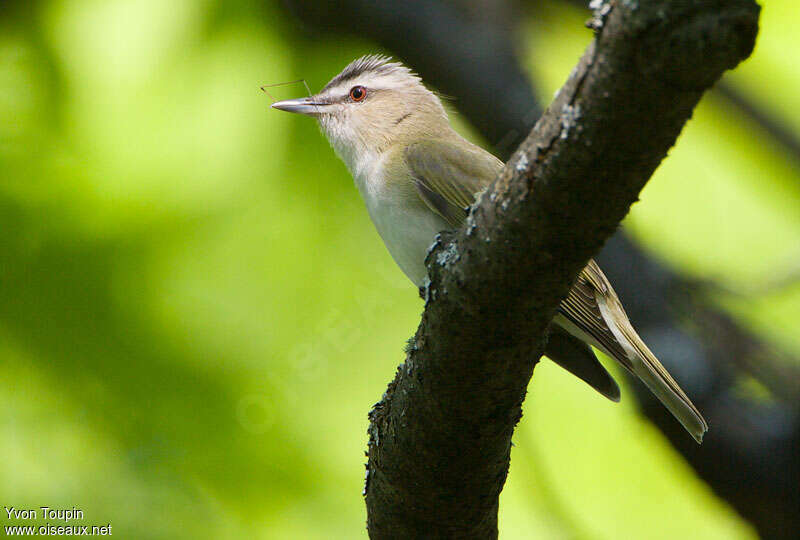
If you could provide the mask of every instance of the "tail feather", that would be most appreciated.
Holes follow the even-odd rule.
[[[546,356],[558,365],[582,380],[609,400],[616,402],[620,401],[620,389],[612,377],[606,370],[597,358],[590,346],[578,338],[573,336],[557,325],[553,324],[545,352]]]
[[[631,370],[650,390],[695,439],[700,444],[708,428],[707,423],[700,412],[634,330],[619,303],[599,298],[598,304],[604,319],[627,354]]]
[[[702,415],[641,339],[633,328],[617,296],[607,279],[594,261],[590,261],[580,275],[566,299],[562,302],[554,322],[571,334],[596,347],[619,362],[624,367],[640,379],[700,444],[708,426]]]

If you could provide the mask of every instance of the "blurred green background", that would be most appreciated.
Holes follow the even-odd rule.
[[[112,524],[115,536],[126,538],[349,538],[366,536],[362,495],[368,411],[391,380],[423,307],[414,289],[395,266],[376,234],[347,172],[311,120],[271,110],[259,85],[304,78],[315,91],[354,57],[380,50],[360,40],[306,39],[276,2],[195,0],[57,0],[23,3],[0,20],[0,503],[18,508],[77,507],[85,512],[84,524]],[[615,406],[549,362],[539,364],[515,441],[509,481],[501,498],[501,538],[753,538],[754,530],[698,479],[657,430],[639,417],[627,387],[621,404]],[[797,167],[751,124],[713,96],[705,99],[625,224],[654,253],[693,276],[712,279],[732,288],[755,288],[800,259],[800,182]],[[767,0],[754,56],[729,77],[795,130],[800,132],[800,48],[793,0]],[[548,96],[563,82],[591,37],[583,12],[552,4],[532,26],[527,67]],[[800,353],[800,291],[796,286],[756,301],[731,299],[725,304],[767,339]],[[276,98],[298,97],[306,91],[299,85],[275,89]],[[25,524],[2,513],[2,524]]]

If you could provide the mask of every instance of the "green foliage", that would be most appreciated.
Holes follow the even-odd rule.
[[[122,538],[350,538],[364,535],[364,508],[361,496],[367,412],[392,377],[422,307],[415,290],[397,270],[372,227],[350,179],[311,120],[271,111],[259,85],[305,77],[315,90],[351,58],[376,49],[367,43],[303,39],[279,7],[245,1],[57,0],[35,3],[0,24],[0,463],[0,500],[17,508],[78,507],[86,514],[81,524],[111,524]],[[720,538],[751,537],[753,531],[700,482],[655,430],[637,416],[628,391],[621,405],[613,405],[545,362],[537,368],[501,506],[501,529],[505,538]],[[630,226],[658,254],[695,274],[738,286],[766,280],[774,269],[790,261],[786,248],[799,233],[797,169],[747,124],[711,98],[702,106],[628,221]],[[772,0],[765,11],[759,49],[734,78],[797,127],[800,78],[781,51],[797,49],[796,34],[785,31],[792,2]],[[553,9],[533,26],[530,63],[540,84],[553,90],[563,80],[591,35],[579,25],[584,14]],[[760,303],[746,317],[771,337],[800,349],[796,327],[800,298],[797,290]],[[274,90],[280,99],[303,94],[302,84]],[[785,315],[774,326],[771,315],[777,305]]]

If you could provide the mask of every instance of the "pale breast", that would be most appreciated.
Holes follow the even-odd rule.
[[[433,243],[437,233],[448,228],[444,220],[429,210],[414,191],[410,178],[402,178],[385,166],[384,160],[375,160],[376,167],[362,169],[365,174],[354,175],[357,186],[364,200],[371,218],[378,232],[396,263],[415,285],[422,286],[427,275],[424,263],[428,250]]]

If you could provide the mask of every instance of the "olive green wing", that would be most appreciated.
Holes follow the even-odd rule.
[[[600,308],[598,298],[606,298],[612,295],[616,296],[607,280],[593,259],[589,264],[582,270],[567,297],[559,306],[559,313],[586,335],[592,339],[594,344],[603,349],[629,371],[633,374],[633,367],[627,352],[607,323]]]
[[[410,171],[417,193],[427,207],[441,217],[453,228],[458,228],[466,217],[468,207],[475,201],[475,196],[496,178],[504,165],[501,161],[486,151],[463,140],[444,140],[436,139],[414,143],[406,148],[404,157]],[[545,354],[560,366],[582,379],[599,392],[613,401],[619,401],[619,389],[612,378],[599,362],[588,345],[556,326],[552,330]]]
[[[440,216],[454,228],[459,227],[467,215],[467,209],[475,200],[476,195],[493,181],[502,169],[503,163],[490,153],[462,139],[433,139],[416,142],[405,148],[404,159],[410,170],[417,193],[428,208]]]

